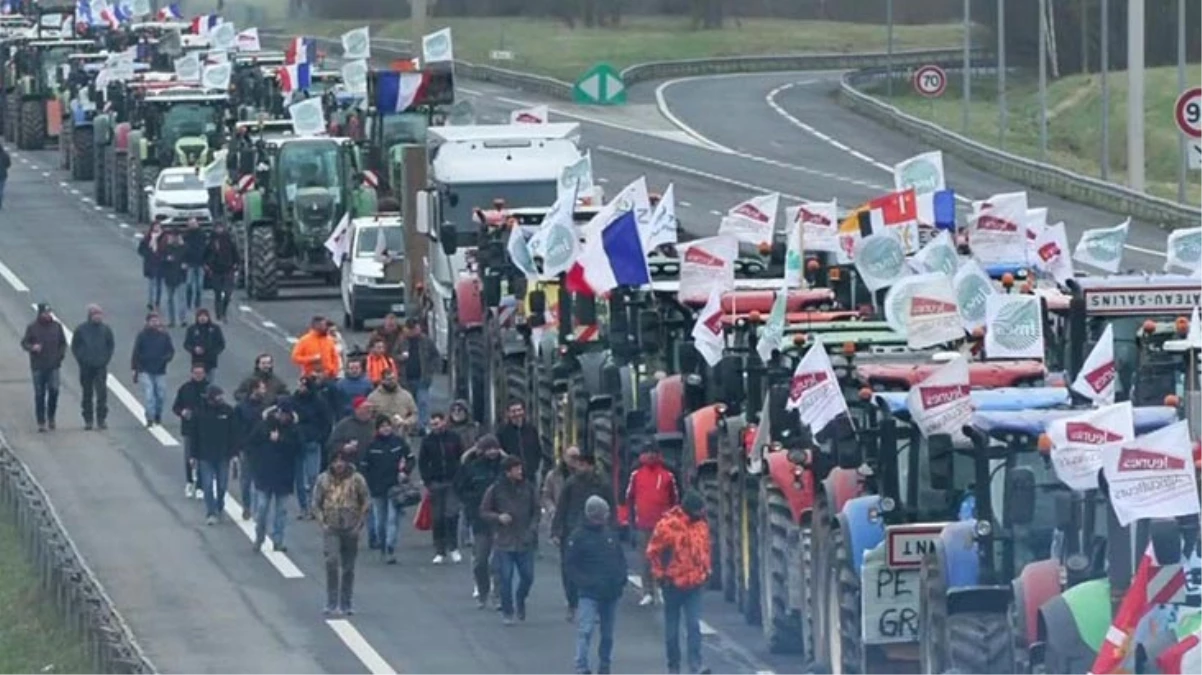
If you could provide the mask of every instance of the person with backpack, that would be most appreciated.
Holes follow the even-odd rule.
[[[594,632],[600,632],[598,648],[598,674],[607,674],[611,672],[617,606],[627,582],[627,564],[619,537],[608,525],[610,518],[610,507],[604,498],[594,495],[585,501],[583,523],[570,535],[565,551],[565,567],[579,595],[575,665],[575,673],[589,673],[589,652]]]

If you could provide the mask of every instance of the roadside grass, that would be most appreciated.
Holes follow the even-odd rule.
[[[88,673],[94,670],[80,639],[66,627],[56,614],[54,609],[41,595],[37,575],[25,556],[18,530],[5,514],[0,519],[0,673]]]
[[[1099,74],[1070,76],[1049,83],[1047,92],[1048,118],[1048,151],[1044,161],[1092,177],[1101,178],[1102,100]],[[1174,103],[1179,93],[1175,67],[1148,69],[1145,81],[1145,133],[1146,187],[1149,193],[1172,200],[1176,199],[1179,161],[1178,142],[1180,135],[1174,120]],[[1038,80],[1030,76],[1008,78],[1006,91],[1008,115],[1003,148],[1009,153],[1040,160]],[[951,74],[947,91],[937,100],[921,98],[909,84],[896,86],[892,103],[905,112],[962,134],[962,84],[957,74]],[[1112,72],[1109,77],[1110,99],[1110,181],[1125,184],[1127,177],[1127,72]],[[991,77],[972,80],[968,136],[981,143],[999,147],[1000,129],[997,103],[997,80]],[[1196,206],[1202,202],[1202,183],[1196,170],[1188,174],[1186,201]],[[1186,82],[1195,84],[1202,78],[1198,64],[1188,66]]]

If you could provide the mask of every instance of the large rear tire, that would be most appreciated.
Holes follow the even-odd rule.
[[[842,528],[833,528],[829,542],[830,564],[827,610],[827,634],[832,673],[861,673],[866,671],[861,634],[862,613],[861,606],[861,587],[860,578],[854,566],[850,542]]]
[[[721,502],[717,477],[715,468],[710,464],[709,468],[703,467],[697,478],[697,486],[705,500],[707,517],[710,529],[711,551],[711,566],[712,572],[708,582],[708,587],[712,590],[723,590],[723,579],[722,550],[720,534],[722,526],[720,514]]]
[[[119,213],[128,213],[129,208],[127,196],[128,175],[126,166],[128,161],[127,154],[118,152],[114,147],[111,151],[112,161],[110,176],[111,180],[111,200],[114,210]]]
[[[110,189],[111,178],[106,174],[108,163],[108,146],[98,145],[93,140],[93,164],[94,196],[97,205],[104,206],[111,206]]]
[[[473,420],[483,420],[487,419],[489,388],[487,343],[482,329],[476,329],[466,335],[464,342],[468,358],[466,372],[460,371],[461,375],[466,376],[467,386],[467,398],[470,412]]]
[[[21,102],[20,126],[18,130],[17,146],[21,149],[28,150],[44,150],[46,135],[46,112],[44,102],[37,100]]]
[[[273,230],[268,225],[250,228],[247,256],[248,277],[247,284],[248,293],[253,300],[270,300],[278,297],[279,271]]]
[[[20,122],[20,98],[18,93],[15,91],[6,95],[6,101],[5,105],[6,109],[4,131],[4,137],[7,142],[15,144],[17,140],[17,136]]]
[[[93,154],[95,146],[93,133],[89,127],[84,129],[75,129],[71,135],[72,145],[72,160],[71,171],[73,179],[83,181],[93,180],[94,159]],[[64,131],[63,136],[67,135]]]
[[[959,612],[953,615],[948,615],[947,598],[947,584],[944,572],[944,553],[941,543],[937,542],[934,551],[924,558],[921,571],[921,594],[923,613],[921,619],[920,646],[922,672],[931,673],[955,672],[989,674],[1019,672],[1016,664],[1014,622],[1009,612]]]
[[[72,161],[74,128],[72,120],[66,119],[64,122],[57,140],[57,145],[59,164],[59,169],[71,173],[74,179]]]
[[[826,619],[829,604],[826,600],[828,592],[828,552],[831,541],[829,535],[833,516],[828,495],[820,490],[816,496],[809,527],[809,546],[802,551],[803,579],[806,589],[803,598],[803,607],[805,643],[809,651],[805,654],[807,662],[814,665],[816,670],[828,669],[830,662],[829,646],[830,640],[826,632],[833,622]]]
[[[797,563],[796,556],[791,554],[790,538],[796,535],[797,525],[793,522],[790,508],[782,492],[769,476],[762,476],[760,483],[760,521],[759,532],[760,554],[759,558],[761,626],[769,649],[772,653],[797,653],[801,651],[801,630],[800,617],[789,604],[790,566]]]

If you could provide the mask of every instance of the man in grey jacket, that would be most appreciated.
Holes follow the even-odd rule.
[[[75,328],[70,347],[79,369],[82,398],[82,416],[87,430],[93,429],[93,421],[98,429],[107,429],[106,420],[108,412],[107,395],[107,369],[115,350],[114,336],[110,327],[104,322],[103,311],[99,305],[92,304],[87,307],[87,319]]]

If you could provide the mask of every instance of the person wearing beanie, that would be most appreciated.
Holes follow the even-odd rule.
[[[356,452],[362,452],[373,440],[376,432],[375,421],[376,416],[374,408],[368,401],[366,397],[360,397],[355,399],[352,405],[353,412],[335,424],[326,442],[326,459],[331,458],[336,452],[352,443]]]
[[[92,304],[87,307],[87,319],[75,328],[70,345],[72,354],[79,368],[81,391],[81,411],[86,430],[92,429],[94,421],[97,429],[105,429],[108,411],[107,396],[107,381],[108,367],[115,350],[115,342],[112,330],[104,321],[103,312],[99,305]]]
[[[574,664],[576,673],[589,673],[589,652],[594,632],[600,631],[597,673],[610,673],[611,669],[617,604],[627,583],[627,566],[624,553],[618,536],[609,526],[611,512],[608,502],[600,496],[594,495],[585,500],[583,520],[569,537],[565,550],[564,569],[578,593],[577,639]]]
[[[573,472],[564,484],[552,519],[551,530],[552,542],[560,546],[561,578],[567,604],[567,621],[573,622],[578,603],[578,594],[566,564],[566,548],[569,537],[584,518],[584,507],[589,498],[595,496],[608,500],[614,496],[609,478],[597,471],[594,454],[589,453],[581,453],[573,464]]]
[[[197,427],[199,415],[204,405],[210,382],[203,364],[194,363],[190,370],[190,377],[177,390],[172,406],[172,411],[180,420],[180,431],[184,441],[185,483],[185,497],[203,499],[205,494],[198,490],[196,450],[197,436]]]
[[[67,351],[67,340],[63,326],[54,318],[50,304],[43,302],[37,305],[37,315],[34,321],[27,326],[20,345],[28,353],[35,395],[35,416],[39,433],[54,428],[60,385],[60,370]]]
[[[184,348],[190,355],[193,361],[203,363],[211,379],[218,365],[219,356],[224,350],[226,346],[224,335],[220,326],[212,321],[209,311],[204,308],[198,308],[195,313],[195,322],[185,331]]]
[[[199,482],[198,488],[202,491],[206,507],[206,523],[212,525],[222,518],[230,468],[230,461],[235,456],[236,438],[235,414],[233,409],[224,399],[224,391],[216,385],[209,385],[205,392],[204,402],[194,414],[195,428],[194,454]],[[203,373],[203,367],[199,366],[193,370]]]
[[[147,315],[144,328],[139,332],[135,340],[131,356],[131,368],[133,372],[133,382],[143,384],[143,404],[145,411],[147,428],[160,423],[166,396],[166,369],[176,353],[170,335],[163,329],[160,317],[157,313],[152,312]]]
[[[292,398],[283,398],[274,406],[264,409],[261,421],[252,434],[247,444],[255,491],[254,508],[256,525],[253,550],[259,551],[265,543],[269,512],[272,511],[271,534],[273,549],[280,552],[286,551],[284,539],[287,520],[287,498],[291,496],[296,485],[297,466],[302,452],[302,439]]]
[[[700,493],[692,490],[684,495],[680,506],[670,509],[656,525],[645,552],[653,576],[664,592],[665,642],[668,672],[679,673],[681,665],[679,632],[682,615],[685,624],[687,665],[691,673],[710,672],[702,666],[700,620],[702,598],[705,584],[711,573],[710,531],[705,516],[704,500]]]
[[[662,455],[655,446],[650,446],[640,454],[640,466],[631,473],[626,492],[626,503],[633,516],[635,546],[644,550],[654,527],[667,511],[678,503],[677,484],[674,475],[664,464]],[[639,606],[646,606],[656,602],[662,603],[662,595],[655,586],[654,578],[651,574],[649,565],[644,564],[642,569],[643,595]]]
[[[497,590],[493,587],[490,561],[493,547],[493,527],[480,516],[480,508],[485,492],[503,475],[502,466],[505,455],[496,436],[486,434],[478,438],[474,446],[463,455],[460,468],[455,477],[454,490],[463,507],[463,512],[472,536],[473,573],[475,584],[474,596],[481,610],[485,607],[491,591]]]
[[[501,461],[503,476],[487,489],[480,504],[480,517],[492,526],[494,555],[500,589],[502,621],[509,626],[516,619],[524,622],[526,618],[526,601],[534,582],[534,549],[539,520],[539,505],[533,482],[524,477],[523,460],[510,454]],[[515,595],[513,587],[513,576],[516,571],[520,581]]]
[[[364,477],[355,470],[355,458],[358,452],[348,444],[333,454],[330,465],[317,479],[312,499],[313,507],[322,530],[326,573],[327,598],[324,613],[328,617],[353,614],[354,569],[359,547],[359,534],[366,520],[371,504],[369,488]]]

